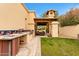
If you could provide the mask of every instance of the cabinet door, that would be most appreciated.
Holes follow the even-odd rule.
[[[9,41],[3,41],[2,44],[3,42],[2,47],[2,55],[5,56],[9,55]]]
[[[0,40],[0,57],[2,54],[2,40]]]
[[[13,39],[12,42],[12,55],[14,56],[18,53],[19,49],[19,38],[15,38],[17,39]]]
[[[0,56],[8,56],[9,54],[9,43],[8,42],[10,41],[4,41],[6,40],[2,41],[4,40],[0,40]]]

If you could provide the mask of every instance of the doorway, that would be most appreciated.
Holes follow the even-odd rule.
[[[36,35],[47,35],[45,34],[49,33],[49,26],[48,22],[37,22],[35,27],[36,27],[35,31],[36,29],[35,33],[36,31]]]

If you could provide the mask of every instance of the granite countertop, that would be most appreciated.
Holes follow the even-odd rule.
[[[19,37],[29,34],[31,32],[21,32],[23,33],[12,34],[8,35],[4,35],[0,36],[0,40],[11,40],[16,38]]]

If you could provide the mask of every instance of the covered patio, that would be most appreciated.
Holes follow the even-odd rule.
[[[52,36],[52,35],[54,36],[53,32],[58,35],[58,21],[57,21],[57,18],[34,18],[34,22],[35,22],[35,33],[36,35],[49,35],[49,36]],[[56,31],[57,33],[55,33]],[[52,32],[52,31],[54,31]],[[55,28],[54,28],[55,27]]]

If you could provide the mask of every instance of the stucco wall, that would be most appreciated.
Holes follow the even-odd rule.
[[[77,38],[77,36],[79,33],[79,25],[74,25],[76,26],[70,26],[60,27],[59,30],[59,36],[62,37],[73,38]]]
[[[29,30],[34,30],[34,28],[35,22],[34,24],[35,13],[33,12],[29,12],[29,16],[27,17],[29,17],[26,21],[26,28]]]
[[[55,21],[53,21],[52,24],[52,30],[51,31],[52,37],[58,37],[58,28],[59,22]]]
[[[7,3],[3,4],[4,3],[0,4],[0,30],[9,29],[16,29],[25,28],[25,17],[27,17],[25,11],[22,6],[21,4],[8,3],[6,4]]]

